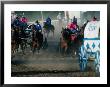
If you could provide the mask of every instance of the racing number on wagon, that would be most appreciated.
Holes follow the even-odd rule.
[[[89,25],[88,30],[90,31],[94,31],[97,27],[98,26],[94,23],[93,23]]]

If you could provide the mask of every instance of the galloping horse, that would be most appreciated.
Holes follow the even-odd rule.
[[[17,52],[18,52],[19,44],[19,40],[20,42],[19,37],[19,27],[14,27],[14,25],[11,29],[11,44],[12,56],[14,56],[14,53]]]
[[[68,42],[65,40],[64,39],[62,36],[60,39],[60,46],[59,51],[63,53],[64,55],[67,51],[68,47]]]
[[[19,37],[20,35],[19,39],[20,37],[20,43],[19,44],[21,48],[23,55],[24,53],[24,52],[27,46],[26,45],[26,41],[27,43],[26,38],[26,34],[24,29],[22,27],[19,31]]]
[[[38,54],[42,46],[43,42],[43,35],[40,31],[36,31],[34,25],[32,25],[32,49],[33,55],[37,47]]]
[[[16,49],[16,41],[14,37],[16,36],[14,36],[15,32],[15,31],[12,27],[11,32],[11,54],[13,57]]]
[[[44,30],[43,28],[44,36],[46,32],[47,34],[47,38],[49,34],[51,31],[53,34],[53,38],[54,36],[54,32],[55,28],[54,25],[49,25],[45,23],[47,22],[44,22],[44,27],[43,25]]]
[[[68,51],[72,51],[74,49],[72,48],[76,46],[72,46],[76,44],[75,43],[77,38],[77,33],[76,32],[74,33],[71,32],[71,30],[64,28],[66,29],[62,28],[62,33],[61,31],[62,35],[60,39],[60,50],[61,52],[64,48],[64,53],[67,53]],[[71,53],[72,52],[70,52],[70,53]]]

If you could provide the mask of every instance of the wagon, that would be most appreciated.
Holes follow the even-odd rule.
[[[80,71],[84,71],[87,70],[88,63],[92,61],[94,70],[96,71],[94,72],[100,72],[100,21],[92,21],[88,22],[84,30],[84,36],[83,43],[80,48],[79,51],[79,61]]]

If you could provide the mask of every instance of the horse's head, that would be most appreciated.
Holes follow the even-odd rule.
[[[64,27],[62,27],[62,30],[64,30]]]

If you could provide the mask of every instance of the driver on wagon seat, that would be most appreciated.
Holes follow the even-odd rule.
[[[74,15],[73,21],[69,24],[68,24],[67,28],[71,30],[72,33],[76,32],[77,26],[77,20]]]
[[[39,22],[38,21],[37,19],[35,27],[36,31],[41,31],[42,29],[42,28]]]

